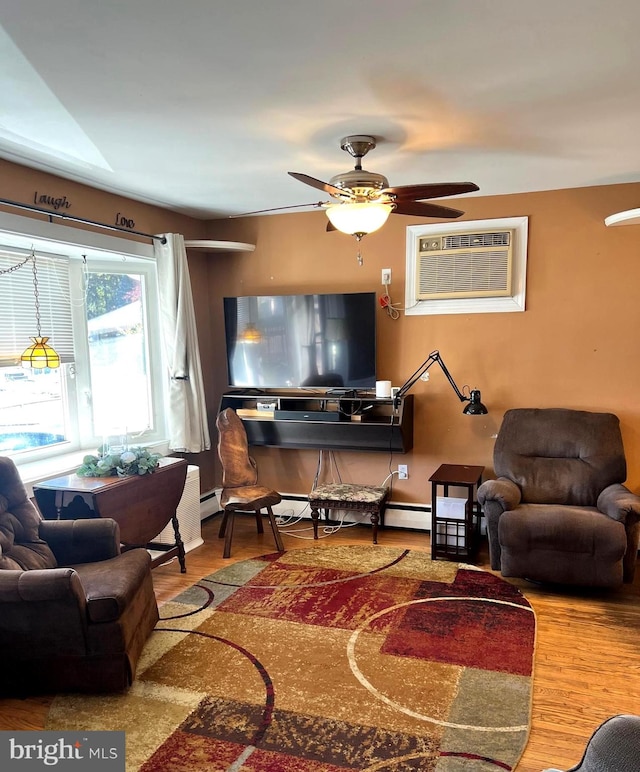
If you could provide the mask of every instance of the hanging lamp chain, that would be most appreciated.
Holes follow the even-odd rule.
[[[14,272],[25,266],[28,261],[31,260],[32,264],[35,309],[37,332],[38,337],[41,337],[41,323],[39,299],[38,281],[35,250],[32,249],[31,253],[20,262],[14,265],[0,271],[0,276]]]
[[[35,250],[31,255],[33,275],[34,293],[35,310],[37,333],[37,337],[41,338],[41,322],[40,315],[39,294]]]
[[[8,274],[17,270],[24,266],[31,258],[32,260],[32,255],[28,255],[23,261],[15,265],[9,267],[0,271],[0,275]]]

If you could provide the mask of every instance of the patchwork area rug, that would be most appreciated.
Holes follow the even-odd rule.
[[[161,607],[161,619],[143,654],[134,685],[127,694],[104,697],[70,695],[55,697],[45,729],[125,729],[127,742],[127,771],[184,772],[223,770],[231,772],[379,772],[512,770],[523,752],[529,730],[535,626],[533,610],[517,589],[500,578],[472,566],[430,560],[426,553],[369,545],[312,548],[272,554],[233,564],[209,576]]]

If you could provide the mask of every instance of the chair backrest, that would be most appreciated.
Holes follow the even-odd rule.
[[[601,770],[609,770],[617,772],[636,772],[640,767],[640,716],[626,714],[612,717],[603,722],[594,732],[587,745],[583,758],[579,764],[568,772],[601,772]]]
[[[58,564],[50,548],[39,536],[39,525],[42,517],[29,498],[13,460],[8,457],[0,457],[0,569],[19,570],[53,568]]]
[[[223,468],[223,487],[238,487],[254,485],[257,483],[257,470],[249,455],[247,436],[242,422],[233,409],[227,408],[218,414],[216,422],[218,433],[218,454]]]
[[[622,483],[626,480],[626,464],[618,417],[612,414],[556,408],[520,408],[506,411],[494,448],[494,468],[497,475],[511,479],[522,489],[522,502],[592,506],[596,506],[598,496],[609,484]]]

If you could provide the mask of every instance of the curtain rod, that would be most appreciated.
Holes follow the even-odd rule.
[[[29,211],[47,215],[51,223],[51,218],[55,217],[106,229],[113,230],[136,235],[152,239],[158,239],[163,244],[167,243],[165,237],[129,229],[119,226],[102,223],[83,218],[77,217],[63,213],[55,212],[33,205],[31,205],[0,198],[0,205],[12,206]]]

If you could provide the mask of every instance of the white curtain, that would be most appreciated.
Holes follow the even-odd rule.
[[[191,287],[184,238],[178,234],[161,234],[166,243],[161,243],[160,238],[154,240],[154,248],[157,262],[163,339],[170,377],[169,398],[169,448],[174,451],[195,453],[211,449],[203,381]]]

